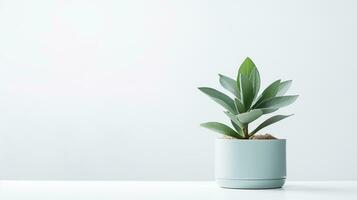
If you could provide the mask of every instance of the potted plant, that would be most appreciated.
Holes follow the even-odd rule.
[[[239,68],[236,80],[220,74],[219,79],[220,84],[234,96],[234,99],[216,89],[205,87],[198,88],[216,102],[225,108],[224,114],[228,116],[233,128],[218,122],[208,122],[200,125],[204,127],[224,135],[224,138],[216,139],[215,146],[215,179],[219,186],[226,188],[234,188],[257,189],[278,188],[284,186],[286,175],[286,139],[277,139],[269,134],[261,135],[256,134],[262,129],[292,115],[278,115],[272,116],[264,121],[251,131],[249,128],[250,123],[262,116],[276,111],[279,109],[292,103],[297,99],[298,95],[285,95],[292,82],[291,80],[285,81],[278,80],[271,83],[259,96],[260,83],[260,76],[257,68],[251,59],[247,57]]]

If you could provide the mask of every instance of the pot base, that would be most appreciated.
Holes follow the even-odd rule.
[[[280,188],[284,185],[285,181],[285,179],[255,179],[257,180],[251,179],[216,179],[217,184],[221,187],[223,188],[238,189],[269,189]]]

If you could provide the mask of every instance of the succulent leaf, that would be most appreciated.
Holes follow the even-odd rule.
[[[239,85],[241,84],[239,79],[241,75],[246,76],[248,80],[252,83],[254,90],[254,95],[253,99],[256,97],[259,91],[260,87],[260,77],[259,72],[254,63],[249,57],[247,57],[240,66],[237,77],[237,87],[240,91],[241,86]],[[238,99],[242,100],[242,97]]]
[[[254,99],[254,89],[252,84],[248,78],[244,75],[241,74],[239,78],[240,86],[240,94],[244,107],[245,107],[245,111],[249,110],[250,107]]]
[[[254,68],[251,73],[249,78],[251,81],[253,85],[254,91],[254,99],[255,99],[259,92],[261,80],[260,81],[260,76],[259,72],[257,68]]]
[[[250,111],[245,113],[239,114],[237,116],[238,120],[243,123],[246,124],[250,123],[257,119],[258,118],[262,115],[263,115],[263,111],[259,109],[254,109]]]
[[[225,108],[229,111],[235,114],[237,114],[237,112],[235,106],[234,100],[230,98],[230,97],[223,93],[219,91],[212,88],[204,87],[199,87],[201,88],[197,88],[207,95],[216,102]]]
[[[252,60],[248,57],[247,57],[240,66],[238,73],[238,79],[241,74],[246,76],[249,77],[252,72],[255,67],[256,69],[256,66]]]
[[[288,117],[292,116],[293,114],[289,115],[277,115],[273,116],[266,120],[258,126],[255,130],[250,133],[250,136],[254,135],[256,133],[263,128],[268,126],[272,124]]]
[[[238,133],[228,126],[224,124],[217,122],[208,122],[206,123],[202,123],[201,126],[207,128],[211,130],[228,136],[239,139],[243,139],[242,138]]]
[[[260,103],[265,100],[276,96],[277,92],[278,92],[281,80],[277,80],[269,85],[262,93],[258,98],[256,102],[253,106],[253,108],[257,108]]]
[[[230,92],[234,95],[239,98],[240,94],[240,92],[237,86],[236,82],[237,81],[229,77],[219,74],[219,81],[223,88],[224,88]]]
[[[235,103],[236,109],[238,112],[239,113],[244,113],[245,112],[245,108],[243,104],[239,99],[235,98]]]
[[[280,83],[276,97],[277,96],[282,96],[286,94],[286,93],[289,89],[292,83],[292,80],[287,80],[289,81],[284,81]]]
[[[260,108],[258,109],[262,110],[263,114],[268,114],[274,112],[278,110],[278,108]]]
[[[237,116],[233,114],[228,111],[223,112],[237,125],[241,128],[240,129],[246,128],[245,127],[245,125],[241,122],[238,120]]]
[[[256,107],[260,108],[267,108],[276,109],[287,106],[296,101],[298,95],[293,95],[289,96],[283,96],[273,97],[266,100],[261,103]]]
[[[232,124],[234,128],[239,134],[240,135],[243,137],[243,132],[241,128],[234,122],[231,120],[231,124]]]

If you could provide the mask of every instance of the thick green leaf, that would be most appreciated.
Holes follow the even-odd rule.
[[[243,137],[243,132],[241,128],[234,122],[231,120],[231,123],[236,131]]]
[[[252,84],[254,88],[254,92],[257,92],[255,91],[259,90],[260,84],[260,78],[259,73],[253,61],[248,57],[247,57],[240,66],[237,76],[237,87],[240,91],[241,86],[240,85],[239,77],[242,75],[246,76],[249,81],[251,81]],[[242,100],[242,97],[238,99]],[[259,85],[258,83],[259,80]],[[255,75],[252,75],[253,74]]]
[[[256,133],[263,128],[272,124],[288,117],[293,115],[293,114],[291,115],[278,115],[271,117],[270,118],[266,120],[258,126],[255,130],[250,133],[250,136],[254,135]]]
[[[216,122],[208,122],[206,123],[202,123],[201,126],[207,128],[211,130],[228,136],[239,139],[243,139],[242,138],[238,133],[228,126],[224,124]]]
[[[233,114],[228,111],[223,112],[236,124],[242,129],[246,127],[245,125],[238,120],[237,116]]]
[[[234,100],[232,99],[228,96],[221,92],[212,88],[204,87],[199,87],[201,88],[197,88],[200,90],[211,98],[219,104],[225,108],[229,111],[235,114],[237,114],[237,112],[235,106]]]
[[[243,104],[239,99],[235,98],[235,102],[236,110],[239,112],[237,113],[242,113],[246,111],[244,105]]]
[[[257,95],[258,95],[260,87],[260,83],[261,83],[259,72],[257,68],[254,68],[251,73],[249,78],[253,85],[254,93],[254,100]]]
[[[243,104],[245,108],[245,110],[249,110],[250,107],[254,99],[254,89],[252,84],[248,78],[244,75],[242,75],[239,77],[240,87],[240,93]]]
[[[278,110],[278,108],[260,108],[258,109],[262,110],[263,114],[268,114],[274,112]]]
[[[223,88],[224,88],[230,92],[237,97],[241,96],[240,95],[240,93],[236,83],[236,80],[233,79],[229,77],[219,74],[219,81]]]
[[[238,120],[243,123],[246,124],[247,124],[255,120],[261,116],[262,114],[263,116],[263,111],[259,109],[255,109],[253,110],[252,110],[248,112],[240,114],[237,115]]]
[[[298,95],[293,95],[289,96],[285,96],[273,97],[266,100],[261,103],[256,107],[261,108],[275,108],[275,109],[279,108],[284,107],[291,104],[291,103],[295,102],[298,97]]]
[[[258,98],[256,103],[253,106],[253,108],[255,108],[263,101],[269,98],[275,97],[279,89],[280,84],[281,80],[278,80],[274,82],[267,87]]]
[[[248,57],[247,57],[240,66],[238,73],[238,79],[241,74],[246,76],[249,77],[252,72],[253,69],[256,68],[256,67],[253,61]]]
[[[285,95],[288,90],[290,87],[292,83],[292,80],[288,80],[288,81],[281,82],[279,86],[278,91],[276,96],[281,96]]]

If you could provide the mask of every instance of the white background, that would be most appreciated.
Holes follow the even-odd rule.
[[[0,179],[108,179],[131,180],[213,180],[213,151],[216,134],[199,127],[199,123],[207,121],[228,122],[223,113],[223,109],[197,90],[197,86],[209,86],[219,88],[218,73],[235,76],[238,66],[246,56],[250,56],[259,68],[264,86],[279,78],[294,80],[290,94],[300,94],[298,101],[291,106],[280,110],[280,114],[296,113],[294,116],[264,130],[278,137],[288,139],[288,176],[290,180],[326,180],[357,179],[357,163],[356,154],[357,134],[355,130],[357,96],[355,86],[357,39],[357,2],[334,0],[328,1],[292,1],[280,0],[258,1],[125,1],[32,1],[0,0]]]

